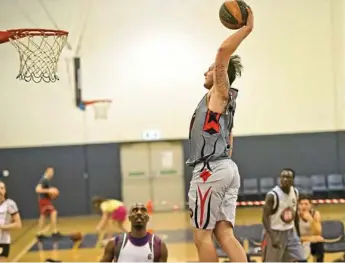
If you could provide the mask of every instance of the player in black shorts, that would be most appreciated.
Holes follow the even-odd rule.
[[[10,232],[12,229],[16,229],[21,228],[22,224],[20,216],[19,211],[15,202],[7,197],[6,186],[4,182],[0,181],[0,239],[0,261],[6,261],[9,256],[10,251],[11,237]]]

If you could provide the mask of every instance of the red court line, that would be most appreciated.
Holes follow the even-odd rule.
[[[320,199],[316,200],[312,200],[312,203],[315,204],[345,204],[345,199]],[[240,202],[237,202],[237,206],[260,206],[264,205],[265,201],[244,201]]]

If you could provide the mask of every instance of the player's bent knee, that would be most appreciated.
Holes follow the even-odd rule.
[[[50,214],[51,217],[56,217],[58,213],[57,210],[56,211],[55,209],[51,211]]]
[[[232,223],[228,221],[222,220],[223,221],[218,221],[216,224],[215,229],[214,231],[216,235],[233,235],[233,227]]]

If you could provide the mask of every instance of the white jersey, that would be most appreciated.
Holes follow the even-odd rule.
[[[296,215],[297,207],[298,193],[297,188],[291,187],[289,194],[285,194],[279,186],[277,186],[267,193],[273,195],[274,199],[274,203],[273,207],[275,212],[270,216],[270,221],[271,229],[281,231],[292,229],[295,227],[294,220]]]
[[[131,242],[129,238],[127,238],[127,234],[124,234],[123,242],[122,243],[121,248],[117,262],[154,262],[154,247],[152,244],[152,249],[151,250],[150,243],[150,239],[145,245],[141,246],[136,246]],[[151,238],[152,243],[153,245],[154,243],[154,236],[153,234]]]
[[[11,199],[6,199],[5,201],[0,204],[0,225],[4,225],[9,224],[12,222],[12,215],[18,213],[18,209],[16,203]],[[10,232],[9,230],[0,230],[0,244],[9,244],[11,243],[11,239]]]

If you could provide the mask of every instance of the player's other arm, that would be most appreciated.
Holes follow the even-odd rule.
[[[115,244],[114,240],[110,240],[107,244],[105,248],[101,259],[100,262],[112,262],[114,259],[114,262],[117,262],[117,259],[114,257],[115,253]]]
[[[234,125],[234,119],[236,108],[236,101],[238,93],[238,89],[232,87],[230,88],[233,98],[233,106],[232,104],[231,108],[233,119],[233,121],[230,128],[230,132],[229,139],[228,143],[230,148],[229,151],[229,156],[232,157],[233,149],[234,145],[233,144],[234,137],[233,139],[233,130],[232,132]]]
[[[248,8],[249,15],[248,16],[247,25],[243,27],[224,41],[219,48],[216,56],[214,68],[214,86],[209,101],[209,109],[214,112],[220,113],[224,113],[224,107],[228,101],[230,84],[228,78],[227,71],[231,55],[233,54],[241,43],[251,32],[253,28],[253,16],[252,11]]]
[[[39,183],[36,187],[35,190],[37,194],[45,194],[50,192],[50,188],[44,188],[44,187],[43,183]]]
[[[267,194],[265,199],[265,203],[263,209],[263,215],[262,222],[265,230],[270,237],[273,235],[270,222],[270,216],[271,216],[273,212],[274,200],[274,196],[271,194]]]
[[[159,259],[159,262],[167,262],[168,256],[168,250],[166,245],[162,240],[161,245],[161,255]]]
[[[97,225],[96,230],[98,231],[102,231],[105,227],[106,224],[108,220],[108,216],[107,213],[103,212],[102,211],[102,216],[98,224]]]
[[[319,212],[317,211],[316,210],[313,219],[312,217],[311,227],[313,234],[316,235],[320,236],[322,235],[322,231],[321,216]]]
[[[22,223],[18,208],[16,203],[12,200],[8,200],[8,212],[11,216],[11,222],[7,224],[1,225],[0,228],[1,230],[5,230],[18,229],[22,227]]]
[[[22,228],[22,223],[21,218],[19,213],[14,213],[16,214],[11,215],[11,223],[3,225],[0,226],[0,229],[3,230],[19,229]]]
[[[100,209],[102,213],[101,219],[100,219],[98,224],[97,225],[96,229],[98,232],[103,230],[105,227],[107,223],[108,219],[108,214],[106,210],[107,210],[107,205],[104,201],[100,206]]]
[[[312,231],[312,235],[306,236],[302,236],[300,237],[302,242],[323,242],[324,240],[323,236],[322,238],[322,233],[321,216],[319,212],[317,210],[314,215],[314,217],[310,215],[307,220],[310,222]]]
[[[48,181],[46,178],[42,178],[38,184],[37,185],[35,189],[36,193],[39,194],[45,194],[50,193],[51,189]]]

